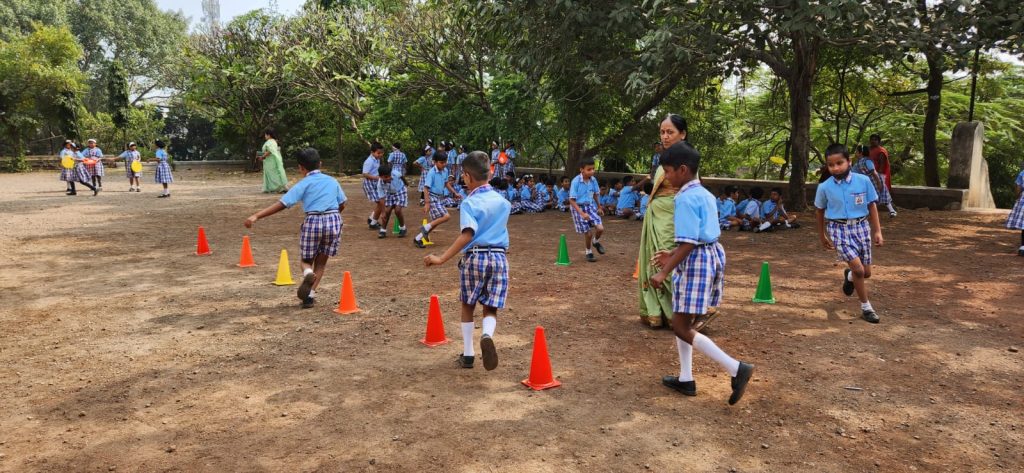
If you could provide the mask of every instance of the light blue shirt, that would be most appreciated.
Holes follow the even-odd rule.
[[[280,198],[280,202],[288,208],[301,201],[305,212],[322,212],[339,209],[340,204],[344,203],[347,199],[338,181],[332,177],[321,173],[318,169],[309,173]]]
[[[721,234],[720,227],[718,223],[716,198],[706,189],[701,185],[699,180],[693,179],[682,186],[674,198],[674,211],[675,243],[690,243],[696,245],[716,242]]]
[[[505,151],[507,157],[510,162],[514,160],[517,156],[517,154],[514,148],[507,148]]]
[[[83,151],[83,155],[87,158],[91,158],[96,159],[102,158],[103,154],[101,149],[98,147],[93,148],[87,148]]]
[[[509,248],[509,234],[507,228],[508,219],[511,209],[511,204],[507,201],[489,185],[482,185],[471,192],[460,204],[460,230],[471,229],[474,233],[473,237],[464,250],[475,247],[494,247]]]
[[[744,202],[746,202],[742,208],[744,216],[761,218],[761,208],[762,202],[754,198],[750,198]]]
[[[825,210],[825,219],[834,219],[838,220],[855,219],[867,216],[869,212],[869,204],[877,202],[878,196],[876,189],[869,178],[863,175],[850,172],[845,179],[839,180],[833,176],[818,185],[814,202],[816,208]]]
[[[423,184],[425,189],[429,186],[429,192],[443,197],[448,195],[449,193],[445,185],[448,181],[449,175],[447,168],[443,168],[439,171],[436,166],[431,166],[427,174]]]
[[[492,163],[494,163],[498,161],[498,159],[500,152],[498,149],[493,149],[491,152],[491,159]]]
[[[165,150],[161,148],[160,148],[155,151],[155,157],[160,161],[167,161],[168,157],[168,156]]]
[[[720,221],[724,221],[727,217],[735,217],[736,213],[736,205],[731,198],[727,198],[718,202],[718,213]]]
[[[536,185],[535,188],[535,199],[541,202],[547,202],[551,199],[547,189],[546,185]]]
[[[599,195],[600,189],[597,180],[593,176],[585,183],[581,173],[572,180],[569,191],[569,198],[576,200],[577,205],[596,205],[595,195]]]
[[[509,187],[508,192],[507,190],[508,198],[511,201],[515,201],[520,199],[520,191],[514,187]]]
[[[619,194],[616,207],[619,209],[632,208],[636,207],[638,196],[633,186],[624,186]]]
[[[391,178],[390,182],[385,183],[383,179],[377,181],[377,186],[379,194],[389,194],[393,195],[402,193],[407,191],[404,183],[402,180],[401,170],[397,168],[393,168],[391,174]]]
[[[529,201],[533,199],[533,195],[531,192],[530,188],[526,186],[523,186],[520,192],[520,199],[525,201]]]
[[[560,187],[556,192],[557,204],[561,206],[568,205],[569,194],[569,190],[564,189]]]
[[[380,165],[380,161],[376,158],[374,156],[370,155],[364,162],[362,169],[362,174],[368,174],[372,176],[379,176],[378,171]]]
[[[779,206],[775,202],[768,200],[763,203],[762,208],[762,218],[767,218],[774,213]],[[779,215],[782,215],[781,211]]]
[[[644,195],[641,200],[640,203],[640,208],[639,213],[641,214],[645,214],[647,208],[649,203],[650,196],[648,195]]]
[[[449,150],[447,153],[448,162],[451,163],[456,163],[457,153],[453,148],[453,150]]]
[[[399,168],[401,172],[401,176],[405,176],[406,170],[407,156],[399,150],[395,150],[388,156],[387,162],[391,164],[393,168]]]
[[[1015,184],[1020,187],[1024,187],[1024,171],[1021,171],[1018,175],[1015,181]]]

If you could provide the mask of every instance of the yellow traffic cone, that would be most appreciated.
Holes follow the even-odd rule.
[[[423,235],[422,242],[424,246],[429,246],[434,245],[434,243],[428,240],[428,239],[427,235]],[[427,219],[423,219],[422,221],[422,225],[424,226],[428,223]]]
[[[294,285],[294,282],[292,278],[290,268],[287,251],[286,249],[282,249],[280,256],[276,279],[273,284],[280,286],[287,285]]]

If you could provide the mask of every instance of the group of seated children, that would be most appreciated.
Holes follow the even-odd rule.
[[[599,182],[600,192],[599,203],[607,215],[614,215],[626,219],[642,220],[647,208],[653,187],[653,183],[646,177],[636,183],[633,176],[626,176],[621,179],[615,179]]]
[[[570,177],[564,176],[558,179],[552,176],[543,175],[537,176],[527,174],[517,178],[512,173],[508,173],[502,178],[496,176],[488,183],[511,203],[511,214],[528,214],[539,213],[549,209],[565,212],[569,211],[569,201]],[[601,183],[600,203],[607,214],[616,215],[622,218],[641,220],[646,210],[652,185],[646,178],[642,183],[642,189],[634,185],[632,176],[627,176],[621,180],[613,180],[610,185],[606,182]],[[458,201],[450,198],[445,204],[451,207],[457,207]],[[462,187],[457,183],[455,187],[457,193],[462,193]]]
[[[728,230],[735,227],[738,231],[752,231],[756,233],[772,230],[776,228],[799,228],[800,224],[796,222],[797,214],[787,212],[782,201],[782,190],[777,187],[771,189],[767,200],[762,201],[764,190],[758,186],[750,189],[748,198],[740,200],[742,191],[737,187],[732,185],[724,187],[718,199],[718,208],[719,222],[722,230]]]

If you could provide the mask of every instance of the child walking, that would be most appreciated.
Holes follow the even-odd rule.
[[[70,140],[66,140],[59,156],[62,162],[65,157],[73,159],[73,168],[67,168],[63,167],[60,176],[60,180],[67,183],[66,195],[72,196],[77,195],[76,186],[76,182],[81,184],[92,190],[94,196],[98,194],[98,189],[93,186],[89,183],[90,177],[88,170],[82,161],[82,154],[77,152],[78,146]]]
[[[693,329],[694,318],[706,314],[710,306],[720,306],[724,282],[725,251],[718,241],[721,232],[717,217],[717,206],[715,197],[703,187],[697,177],[700,161],[700,153],[683,140],[671,146],[661,154],[660,161],[666,180],[679,189],[674,199],[674,220],[676,248],[671,251],[660,251],[653,256],[652,262],[661,270],[649,280],[654,287],[661,288],[668,277],[672,274],[673,314],[671,325],[676,337],[676,345],[680,362],[679,376],[664,376],[662,384],[688,396],[695,396],[697,392],[692,372],[692,353],[694,349],[713,359],[731,376],[732,393],[728,401],[730,405],[736,404],[742,397],[754,370],[754,366],[734,359],[724,352],[711,339]]]
[[[473,340],[475,307],[479,303],[482,307],[483,317],[480,344],[484,368],[491,371],[497,367],[498,359],[493,337],[496,326],[497,311],[505,307],[509,284],[509,267],[505,252],[509,245],[509,236],[507,228],[510,204],[488,184],[489,158],[483,151],[475,151],[468,154],[462,165],[462,177],[470,192],[460,206],[460,235],[440,257],[430,254],[423,259],[426,267],[443,264],[462,250],[463,256],[459,263],[460,275],[461,328],[464,345],[462,354],[456,359],[462,368],[473,368],[475,355]]]
[[[155,153],[155,157],[158,162],[155,174],[155,182],[163,185],[163,191],[157,198],[166,198],[170,196],[168,184],[173,182],[173,177],[168,159],[169,157],[165,149],[166,145],[162,140],[157,140],[155,144],[157,148]]]
[[[300,231],[300,248],[303,273],[302,282],[298,288],[297,295],[302,302],[302,308],[312,308],[315,304],[315,291],[322,279],[329,257],[336,256],[342,231],[343,220],[340,214],[344,209],[347,198],[337,180],[320,172],[321,161],[317,149],[307,148],[298,152],[296,156],[300,172],[304,177],[276,202],[248,218],[243,225],[250,229],[259,219],[267,217],[301,202],[306,215]]]
[[[597,179],[593,177],[595,173],[594,162],[592,158],[584,158],[579,165],[580,174],[572,180],[569,191],[569,205],[576,233],[585,235],[586,261],[591,262],[596,262],[596,258],[592,252],[592,247],[601,254],[605,254],[605,250],[599,241],[604,229],[601,217],[604,213],[596,199],[601,194]]]
[[[93,186],[102,192],[102,178],[105,174],[105,169],[102,160],[103,154],[101,149],[97,147],[97,142],[94,138],[87,140],[87,148],[83,151],[83,155],[86,161],[86,167],[90,174]]]
[[[367,220],[368,227],[373,230],[380,228],[379,219],[383,211],[384,204],[383,197],[378,191],[378,182],[380,178],[378,170],[381,164],[380,161],[383,156],[384,151],[383,146],[379,142],[373,142],[370,148],[370,154],[363,163],[362,172],[364,193],[374,208]]]
[[[1024,169],[1016,176],[1015,183],[1017,200],[1015,205],[1008,217],[1006,224],[1006,228],[1014,230],[1021,230],[1021,242],[1017,252],[1018,256],[1024,257]]]
[[[379,191],[384,197],[385,209],[380,221],[380,228],[377,237],[382,239],[387,237],[388,225],[392,212],[395,213],[399,227],[398,237],[405,237],[407,231],[402,210],[407,204],[408,192],[401,174],[401,169],[397,168],[392,169],[389,164],[382,164],[378,170],[381,178],[378,182],[380,187]]]
[[[141,178],[141,171],[137,172],[132,170],[133,163],[138,162],[142,163],[140,154],[137,150],[137,146],[135,142],[130,142],[127,147],[128,148],[117,157],[124,160],[126,173],[130,185],[129,192],[141,192],[140,178]]]
[[[434,166],[430,168],[424,181],[424,194],[425,204],[423,209],[428,221],[414,238],[414,245],[420,248],[426,248],[422,240],[434,229],[449,220],[450,216],[443,204],[445,197],[451,192],[452,196],[456,194],[449,178],[448,171],[446,167],[447,155],[441,151],[436,151],[432,157]]]
[[[878,194],[868,177],[851,172],[850,155],[845,145],[833,143],[826,150],[826,163],[832,177],[818,185],[815,198],[817,229],[823,246],[828,250],[836,250],[840,259],[848,264],[849,268],[845,269],[842,287],[843,293],[850,297],[855,291],[861,303],[862,318],[871,323],[877,323],[881,320],[869,301],[865,280],[871,277],[872,243],[882,247],[883,241],[877,206]]]

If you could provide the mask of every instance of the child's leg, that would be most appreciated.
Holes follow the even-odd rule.
[[[330,256],[323,253],[319,253],[314,260],[312,265],[311,265],[315,275],[315,278],[312,286],[313,292],[317,289],[325,272],[326,265]]]
[[[397,220],[401,229],[405,229],[405,225],[404,216],[402,211],[402,207],[398,206],[395,207],[395,212]]]
[[[102,187],[102,176],[94,176],[95,185]]]
[[[711,339],[693,330],[692,325],[694,315],[688,314],[675,313],[672,322],[672,328],[677,337],[688,343],[694,348],[703,354],[711,358],[716,362],[733,377],[737,375],[739,367],[739,361],[732,358],[718,347],[714,343]],[[684,354],[680,352],[681,358]]]
[[[382,198],[377,201],[374,211],[373,217],[375,220],[379,220],[384,211],[384,199]]]
[[[70,192],[76,192],[76,186],[75,181],[68,181],[68,188]]]
[[[851,270],[850,276],[854,285],[857,296],[862,304],[868,303],[868,295],[864,279],[870,277],[870,265],[863,265],[860,258],[856,258],[848,262],[848,264]]]
[[[445,213],[444,215],[428,223],[430,231],[438,227],[437,226],[446,222],[450,219],[450,213]]]
[[[603,234],[604,229],[602,224],[599,224],[595,226],[594,230],[594,234],[593,241],[598,243],[600,239]]]
[[[592,249],[593,231],[591,230],[584,234],[585,238],[585,243],[586,253],[590,254],[592,251]]]
[[[463,356],[475,356],[475,352],[473,342],[474,320],[475,303],[471,304],[463,303],[461,313],[461,328],[463,339],[464,348],[463,352]]]

